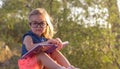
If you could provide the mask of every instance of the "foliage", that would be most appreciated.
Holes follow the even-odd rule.
[[[0,9],[0,19],[0,32],[1,30],[0,37],[1,37],[0,40],[4,41],[9,46],[12,51],[13,49],[15,54],[16,53],[16,55],[14,54],[11,58],[10,63],[12,63],[6,66],[2,66],[0,69],[14,69],[19,68],[15,65],[17,65],[17,60],[18,60],[20,56],[20,52],[15,50],[20,50],[21,46],[21,40],[22,36],[25,32],[29,30],[27,18],[29,11],[30,11],[35,8],[40,7],[42,7],[46,9],[53,19],[53,22],[55,29],[57,32],[54,37],[54,38],[59,37],[64,41],[68,40],[71,43],[63,49],[61,50],[62,52],[68,59],[72,64],[73,65],[82,69],[120,69],[120,55],[119,57],[120,51],[120,46],[119,48],[120,41],[119,37],[120,35],[119,28],[120,22],[118,14],[119,14],[116,3],[116,0],[103,0],[105,1],[97,0],[49,0],[1,0],[3,3],[2,7]],[[101,18],[102,20],[107,13],[108,17],[105,19],[107,22],[107,27],[101,27],[101,25],[99,25],[100,21],[96,21],[92,26],[89,24],[92,20],[94,17],[95,19],[96,20]],[[73,8],[82,8],[84,12],[85,13],[81,13],[76,16],[71,17],[71,9]],[[94,10],[97,5],[99,9],[101,9],[99,12],[93,15],[90,15],[90,11],[88,9],[93,6]],[[106,8],[108,9],[108,12],[101,12],[102,9],[103,9]],[[80,18],[78,17],[81,16],[81,18],[80,20],[76,20]],[[109,28],[109,25],[111,25],[111,28]]]

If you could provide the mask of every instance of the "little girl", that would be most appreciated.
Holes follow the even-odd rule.
[[[31,30],[29,31],[25,34],[24,34],[23,38],[22,49],[22,55],[24,55],[26,53],[35,46],[41,44],[56,44],[54,45],[58,46],[56,50],[49,54],[45,53],[44,51],[48,50],[49,48],[50,47],[45,47],[43,46],[41,50],[41,52],[36,55],[35,56],[24,59],[19,59],[18,61],[19,69],[77,69],[72,66],[71,65],[69,62],[62,54],[59,50],[62,48],[62,41],[58,38],[53,39],[53,37],[52,39],[54,33],[53,28],[53,26],[51,22],[50,18],[48,14],[45,10],[46,9],[40,8],[36,8],[38,9],[35,9],[30,13],[28,18],[29,24]]]

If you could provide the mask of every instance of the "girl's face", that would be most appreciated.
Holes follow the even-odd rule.
[[[40,15],[32,15],[30,18],[30,27],[33,33],[39,36],[40,36],[45,32],[47,24],[44,17]]]

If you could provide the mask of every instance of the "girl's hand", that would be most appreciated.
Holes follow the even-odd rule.
[[[49,49],[51,47],[49,46],[40,46],[42,47],[38,50],[41,50],[43,52]],[[38,46],[39,45],[43,45],[41,44],[45,45],[43,44],[48,44],[48,42],[44,42],[36,44]]]
[[[57,50],[60,50],[61,49],[63,45],[62,46],[62,42],[60,38],[55,38],[57,39],[51,39],[46,42],[49,44],[55,44],[57,47],[58,45]]]
[[[41,50],[43,51],[43,52],[48,50],[50,47],[51,46],[42,46]]]

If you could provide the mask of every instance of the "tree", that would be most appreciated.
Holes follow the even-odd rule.
[[[59,37],[64,41],[68,40],[70,43],[68,46],[61,50],[65,56],[69,59],[72,64],[82,69],[113,69],[118,68],[120,69],[119,60],[120,60],[119,55],[119,48],[120,50],[119,43],[119,22],[118,9],[116,4],[116,0],[112,1],[113,0],[103,0],[105,1],[97,0],[25,0],[13,0],[15,1],[9,0],[0,0],[4,3],[0,9],[0,19],[0,31],[3,33],[0,33],[0,40],[4,41],[9,45],[11,49],[15,50],[16,49],[20,50],[19,49],[21,45],[21,38],[24,33],[28,30],[27,19],[28,13],[33,9],[38,7],[42,7],[46,9],[53,19],[53,23],[56,31],[57,31],[54,37],[54,38]],[[18,59],[20,56],[20,51],[17,56]],[[15,61],[17,61],[16,57],[10,61],[14,61],[14,59],[16,59]],[[100,23],[102,23],[105,25],[100,25]],[[12,69],[17,67],[12,67],[10,66]],[[16,62],[12,62],[13,64]]]

